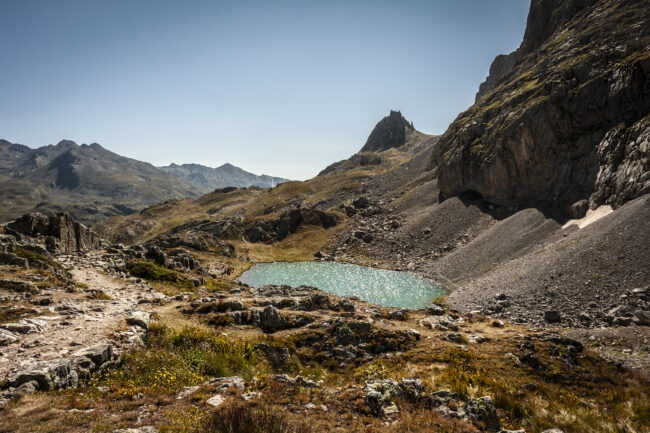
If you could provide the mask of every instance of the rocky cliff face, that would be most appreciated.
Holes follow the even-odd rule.
[[[414,130],[413,125],[406,120],[399,111],[391,111],[389,116],[385,117],[375,126],[360,152],[378,152],[402,146],[405,142],[407,133]]]
[[[497,56],[491,65],[488,77],[480,86],[476,96],[476,101],[497,85],[502,78],[514,69],[514,68],[524,57],[537,49],[560,28],[565,25],[585,9],[595,4],[598,0],[532,0],[523,41],[518,49],[509,54]]]
[[[530,204],[541,207],[566,208],[580,199],[589,199],[591,207],[607,203],[616,206],[650,191],[650,177],[648,173],[648,145],[650,101],[650,4],[637,0],[568,1],[533,0],[524,41],[516,54],[507,60],[498,59],[498,79],[492,80],[477,103],[457,118],[441,138],[433,153],[431,167],[436,169],[442,199],[469,191],[480,194],[486,201],[512,208]]]

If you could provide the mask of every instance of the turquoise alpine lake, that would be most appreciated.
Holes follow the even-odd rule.
[[[330,262],[276,262],[256,264],[239,277],[239,282],[255,288],[268,284],[294,286],[310,286],[340,296],[356,296],[364,301],[385,306],[413,309],[423,308],[434,299],[446,293],[442,287],[429,280],[411,273],[372,268],[349,264]]]

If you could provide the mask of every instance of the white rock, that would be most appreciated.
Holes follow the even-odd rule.
[[[217,407],[224,403],[224,398],[219,394],[217,394],[206,401],[207,404],[213,407]]]

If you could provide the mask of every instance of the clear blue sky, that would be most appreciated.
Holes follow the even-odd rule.
[[[298,179],[308,179],[330,163],[350,156],[362,146],[374,124],[392,109],[398,109],[424,133],[442,133],[457,114],[470,106],[494,56],[514,50],[522,40],[529,0],[312,1],[96,0],[0,0],[0,138],[34,147],[51,144],[65,138],[81,143],[97,142],[116,153],[160,165],[195,162],[215,167],[227,161],[250,171]]]

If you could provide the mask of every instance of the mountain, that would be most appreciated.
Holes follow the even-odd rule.
[[[0,139],[0,179],[2,186],[0,193],[4,205],[0,211],[0,221],[6,221],[32,210],[48,213],[67,211],[84,223],[92,223],[108,216],[129,214],[148,205],[170,199],[201,195],[206,190],[160,170],[149,164],[118,155],[105,149],[97,143],[80,145],[68,140],[35,149]]]
[[[399,147],[405,144],[407,133],[414,130],[413,124],[408,122],[399,111],[395,111],[391,110],[390,114],[382,119],[373,129],[361,151],[362,152],[375,152],[387,150],[393,148]]]
[[[647,0],[582,0],[578,1],[532,0],[524,40],[518,50],[506,56],[498,56],[490,69],[490,74],[479,90],[476,103],[458,116],[438,142],[429,166],[437,171],[441,199],[468,193],[477,194],[494,205],[504,206],[512,210],[528,206],[562,210],[595,208],[604,204],[619,206],[650,191],[650,17]]]
[[[219,167],[213,168],[197,164],[186,164],[178,165],[173,163],[165,167],[158,167],[163,171],[173,174],[201,188],[212,190],[225,187],[242,187],[257,186],[267,188],[271,188],[289,180],[265,175],[259,175],[259,176],[227,163]]]

